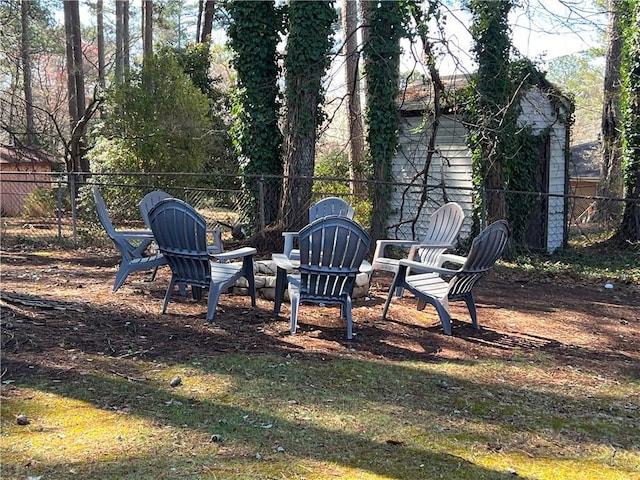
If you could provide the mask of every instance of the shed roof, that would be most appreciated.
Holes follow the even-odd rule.
[[[399,108],[402,116],[409,116],[422,115],[433,108],[433,101],[434,95],[432,82],[428,79],[424,78],[406,85],[400,92],[398,98]],[[465,106],[461,104],[456,104],[457,98],[454,94],[468,86],[471,80],[471,74],[459,74],[455,75],[442,76],[441,80],[444,86],[447,105],[442,106],[448,112],[456,112]],[[560,103],[566,111],[573,111],[573,105],[570,99],[563,94],[559,88],[545,78],[540,78],[538,84],[542,90],[550,93],[551,101],[555,103]]]
[[[0,144],[0,164],[16,164],[33,163],[50,164],[63,163],[63,160],[41,149],[37,148],[23,147]]]

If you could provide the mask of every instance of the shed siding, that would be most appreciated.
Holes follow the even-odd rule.
[[[443,116],[440,121],[436,143],[436,153],[429,168],[427,183],[427,199],[417,220],[413,221],[419,210],[422,179],[419,173],[423,170],[428,139],[429,126],[424,127],[422,116],[409,116],[402,119],[404,123],[399,138],[399,148],[392,170],[394,186],[391,203],[392,211],[388,220],[386,234],[388,238],[411,239],[420,239],[426,231],[429,215],[447,201],[457,201],[465,211],[465,219],[461,232],[461,238],[466,238],[471,231],[474,194],[472,186],[472,159],[466,143],[467,129],[453,116]],[[520,125],[531,125],[534,133],[539,134],[543,129],[550,128],[550,154],[548,191],[550,195],[548,203],[546,225],[546,248],[549,253],[565,244],[565,193],[566,175],[565,170],[567,137],[567,127],[558,117],[556,110],[544,93],[533,87],[522,100],[522,113],[519,120]]]
[[[430,215],[438,208],[448,201],[459,202],[466,214],[460,237],[465,238],[470,232],[472,219],[469,213],[472,209],[471,180],[471,160],[470,153],[466,146],[466,129],[450,115],[441,118],[436,141],[436,151],[429,169],[427,181],[427,198],[418,218],[414,223],[414,218],[419,210],[421,199],[423,178],[418,174],[423,170],[427,155],[428,129],[424,127],[422,117],[403,117],[404,124],[400,136],[400,148],[392,169],[394,188],[391,201],[392,211],[387,224],[387,236],[391,238],[408,239],[420,239],[425,235]]]
[[[42,173],[51,171],[50,164],[45,164],[33,163],[28,165],[22,164],[2,164],[0,168],[2,173],[0,177],[0,209],[2,215],[13,216],[19,215],[22,209],[25,197],[37,188],[51,188],[51,176]]]

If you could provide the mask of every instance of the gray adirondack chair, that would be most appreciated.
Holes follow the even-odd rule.
[[[151,229],[149,218],[149,212],[153,206],[154,206],[159,202],[167,198],[172,198],[172,195],[164,191],[160,190],[155,190],[148,193],[140,200],[139,205],[139,210],[142,218],[147,228]]]
[[[290,271],[299,268],[299,273],[287,275],[288,289],[291,305],[290,332],[295,334],[298,318],[300,303],[337,304],[341,306],[341,317],[347,321],[347,338],[352,340],[353,332],[351,295],[365,255],[370,245],[370,238],[366,231],[356,222],[346,217],[331,215],[319,218],[299,231],[300,256],[299,263],[290,259],[285,255],[273,256],[279,269]]]
[[[158,252],[151,254],[147,254],[147,250],[153,241],[153,235],[151,230],[116,230],[109,216],[105,202],[97,186],[93,186],[93,193],[98,217],[105,231],[110,238],[121,255],[121,259],[118,271],[116,274],[113,290],[114,293],[121,287],[130,273],[140,271],[152,270],[153,272],[151,279],[153,280],[158,267],[167,263],[162,254]]]
[[[256,307],[255,294],[255,283],[253,267],[253,256],[257,253],[255,248],[245,247],[221,253],[211,253],[207,247],[207,229],[205,219],[190,205],[173,197],[162,200],[152,207],[149,213],[150,226],[160,251],[164,256],[172,271],[172,276],[163,301],[162,313],[165,313],[175,285],[191,285],[193,298],[200,299],[204,288],[209,288],[206,319],[209,323],[213,321],[220,294],[233,285],[239,277],[243,277],[247,280],[252,307]],[[230,262],[234,259],[242,259],[242,262]]]
[[[161,190],[155,190],[146,194],[139,202],[139,208],[141,216],[146,225],[150,230],[149,213],[152,207],[162,200],[169,198],[173,198],[173,196],[166,192]],[[208,249],[210,253],[220,253],[224,251],[224,246],[222,240],[222,231],[219,229],[209,229],[208,232],[210,239],[208,242]]]
[[[410,248],[407,259],[417,261],[427,265],[440,266],[440,256],[448,249],[454,247],[464,219],[464,213],[460,205],[454,202],[449,202],[436,210],[430,217],[425,236],[420,241],[412,240],[386,239],[377,241],[372,263],[373,270],[397,272],[399,259],[384,256],[387,247],[394,246]]]
[[[464,264],[457,270],[428,266],[420,262],[400,259],[398,271],[391,286],[382,314],[382,319],[386,317],[395,289],[400,288],[405,288],[415,295],[418,301],[417,310],[423,310],[428,302],[435,307],[446,335],[451,335],[451,316],[449,306],[450,301],[461,300],[465,302],[470,314],[474,329],[479,330],[476,309],[472,291],[477,282],[489,271],[501,256],[508,242],[509,236],[509,230],[506,221],[498,220],[486,228],[473,240],[471,248],[467,257],[458,257]],[[441,276],[450,276],[449,281],[444,280]]]
[[[354,209],[344,200],[338,197],[327,197],[322,199],[310,207],[308,213],[309,223],[322,217],[332,215],[343,216],[350,219],[354,218]],[[294,242],[298,235],[298,232],[283,232],[284,242],[284,254],[295,259],[299,256],[299,250],[294,248]]]

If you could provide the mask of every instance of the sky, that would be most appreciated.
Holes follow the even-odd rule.
[[[554,58],[582,52],[600,44],[606,25],[606,16],[596,11],[591,0],[526,0],[521,2],[524,7],[513,11],[510,16],[510,22],[513,45],[523,56],[540,62],[544,68]],[[455,61],[448,58],[440,64],[441,74],[453,74],[456,70],[467,71],[473,69],[472,41],[468,29],[472,19],[469,14],[459,8],[452,8],[447,12],[446,33],[450,50],[454,53]]]

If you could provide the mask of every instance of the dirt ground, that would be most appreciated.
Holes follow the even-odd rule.
[[[272,301],[260,298],[255,310],[251,309],[249,297],[222,295],[213,325],[205,322],[206,299],[197,302],[175,294],[165,315],[159,313],[169,276],[168,267],[164,267],[152,283],[146,273],[133,273],[118,293],[111,293],[118,258],[114,249],[91,249],[83,251],[2,252],[1,275],[2,375],[15,380],[28,373],[27,368],[35,364],[63,371],[86,367],[85,355],[182,362],[215,355],[221,352],[267,352],[284,355],[354,355],[366,358],[419,361],[536,358],[541,352],[562,364],[611,376],[640,377],[640,287],[636,285],[614,285],[614,289],[605,289],[602,282],[589,283],[569,278],[539,278],[532,274],[523,278],[503,267],[496,269],[478,285],[476,296],[481,332],[473,331],[464,304],[453,303],[453,336],[445,336],[434,309],[428,305],[423,312],[416,311],[415,302],[409,295],[393,301],[387,319],[382,321],[381,314],[391,276],[374,276],[369,297],[354,302],[354,339],[349,342],[337,307],[301,306],[298,334],[289,334],[289,304],[283,305],[280,318],[274,318]]]

